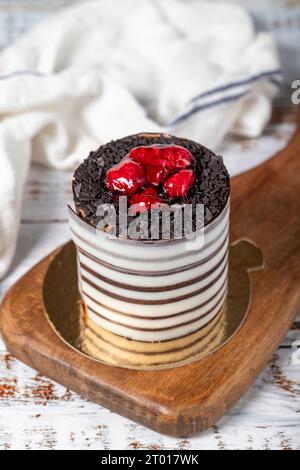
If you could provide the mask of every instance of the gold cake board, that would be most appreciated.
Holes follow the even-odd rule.
[[[46,314],[51,324],[61,339],[82,353],[89,355],[101,362],[122,367],[145,369],[160,369],[178,366],[195,361],[217,349],[227,342],[243,323],[246,317],[250,303],[251,296],[249,279],[247,271],[261,268],[263,264],[263,258],[259,249],[247,240],[241,240],[230,247],[229,260],[229,274],[227,299],[223,308],[209,324],[198,332],[186,336],[182,338],[164,342],[150,343],[135,341],[119,336],[100,327],[86,317],[78,289],[76,254],[75,246],[72,242],[64,246],[50,264],[45,276],[43,288],[43,300]]]

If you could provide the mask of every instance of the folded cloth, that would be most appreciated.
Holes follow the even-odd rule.
[[[220,2],[193,0],[100,0],[85,2],[54,14],[48,19],[0,54],[0,277],[5,273],[14,253],[18,230],[23,189],[31,159],[53,167],[63,169],[71,168],[88,154],[90,150],[114,138],[142,131],[164,131],[194,139],[214,149],[224,136],[230,132],[245,136],[259,136],[270,116],[271,101],[277,90],[280,78],[279,64],[275,45],[270,34],[256,34],[248,13],[239,7]]]

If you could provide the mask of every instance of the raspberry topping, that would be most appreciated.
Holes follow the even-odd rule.
[[[163,167],[158,165],[148,165],[146,169],[146,175],[148,183],[154,186],[158,187],[163,181],[166,175],[166,174]]]
[[[191,153],[186,148],[175,145],[156,145],[154,146],[143,146],[134,148],[129,152],[128,157],[129,158],[140,163],[146,167],[147,171],[147,180],[151,185],[158,186],[163,183],[167,176],[174,172],[191,167],[194,163],[194,159]]]
[[[142,165],[135,161],[130,160],[130,159],[126,157],[118,164],[111,168],[107,172],[106,183],[108,188],[113,192],[117,192],[118,194],[127,195],[129,196],[135,193],[141,187],[146,186],[146,180],[144,168]]]
[[[164,203],[163,199],[159,197],[156,188],[147,188],[140,193],[133,195],[130,199],[130,205],[129,214],[134,214],[138,212],[143,213],[151,209],[158,208]]]
[[[164,185],[164,189],[170,199],[183,198],[187,196],[188,191],[194,182],[195,178],[194,172],[191,170],[182,170],[175,174],[165,181]]]
[[[193,169],[195,165],[195,161],[193,156],[186,148],[176,145],[150,145],[133,148],[123,159],[119,164],[108,170],[106,180],[107,187],[110,191],[125,195],[130,196],[130,206],[131,212],[135,211],[144,212],[154,207],[158,207],[165,202],[160,196],[165,192],[170,200],[186,197],[195,180],[195,175]]]

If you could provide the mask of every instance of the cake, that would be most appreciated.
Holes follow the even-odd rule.
[[[166,134],[138,134],[107,143],[90,154],[76,170],[73,179],[74,208],[69,207],[70,228],[77,252],[79,289],[82,301],[82,319],[84,323],[85,349],[91,355],[101,360],[119,365],[143,367],[170,364],[191,358],[220,344],[224,322],[224,306],[226,301],[228,268],[229,198],[230,189],[229,176],[221,157],[196,142]],[[198,207],[202,217],[198,221]]]

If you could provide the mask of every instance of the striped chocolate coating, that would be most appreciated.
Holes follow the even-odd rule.
[[[145,367],[149,367],[172,364],[189,359],[199,354],[205,354],[220,345],[223,339],[226,326],[226,316],[221,308],[220,313],[210,322],[203,328],[190,335],[178,339],[160,342],[145,342],[130,340],[126,338],[118,336],[98,326],[88,317],[85,323],[83,349],[90,355],[100,360],[118,365]]]
[[[228,255],[229,201],[220,216],[204,227],[204,242],[202,247],[197,250],[189,250],[186,246],[186,240],[152,241],[137,241],[113,237],[92,227],[69,208],[69,218],[72,237],[77,249],[79,288],[86,307],[86,314],[91,324],[113,334],[113,338],[124,338],[143,343],[170,342],[205,330],[219,315],[225,300],[227,291]],[[96,338],[95,333],[90,337]]]

